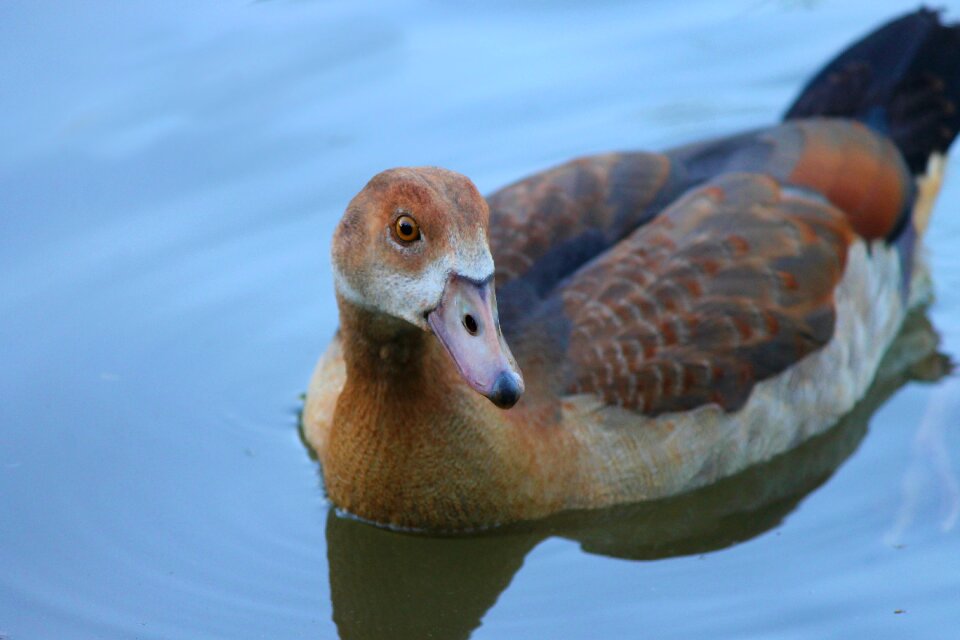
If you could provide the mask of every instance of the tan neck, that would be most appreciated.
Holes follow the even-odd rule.
[[[345,345],[344,354],[348,384],[383,385],[386,390],[400,391],[402,387],[409,387],[420,382],[422,376],[423,358],[419,357],[432,336],[403,320],[363,308],[338,295],[341,325],[340,334]]]
[[[466,528],[474,522],[508,520],[506,500],[519,469],[511,466],[509,426],[500,421],[502,412],[462,383],[454,364],[435,337],[406,322],[366,310],[342,298],[338,300],[347,377],[336,407],[327,451],[323,461],[326,486],[331,498],[347,511],[378,522],[403,526],[413,522],[441,529]],[[470,495],[469,506],[460,498]]]

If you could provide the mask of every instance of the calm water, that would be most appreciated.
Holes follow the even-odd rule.
[[[955,638],[960,620],[960,383],[931,352],[936,340],[920,319],[866,404],[834,431],[784,459],[690,497],[590,516],[572,516],[474,539],[428,539],[385,532],[335,516],[323,496],[317,468],[299,441],[295,415],[312,366],[337,324],[327,256],[331,231],[349,197],[378,170],[400,164],[439,164],[470,174],[484,191],[570,156],[612,149],[659,148],[774,121],[807,76],[832,53],[882,19],[915,6],[912,1],[762,2],[488,2],[455,13],[444,3],[257,2],[51,3],[0,2],[0,536],[0,638],[318,638],[343,637],[526,638]],[[944,354],[960,354],[960,162],[954,162],[934,218],[929,245],[939,299],[928,313]]]

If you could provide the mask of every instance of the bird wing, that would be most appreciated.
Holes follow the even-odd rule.
[[[834,292],[844,270],[848,246],[856,237],[844,213],[813,192],[784,185],[763,174],[728,174],[709,181],[685,195],[661,214],[575,274],[555,292],[569,328],[565,341],[567,393],[593,393],[607,402],[653,415],[714,403],[729,411],[742,406],[756,382],[780,372],[831,340],[835,320]]]

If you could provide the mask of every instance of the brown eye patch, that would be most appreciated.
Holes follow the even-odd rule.
[[[408,243],[421,239],[419,224],[409,215],[402,215],[395,220],[394,229],[397,238],[403,242]]]

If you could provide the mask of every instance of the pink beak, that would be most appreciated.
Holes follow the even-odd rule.
[[[480,284],[453,274],[446,283],[439,305],[427,315],[429,325],[453,359],[464,380],[475,390],[489,399],[500,408],[508,409],[518,401],[524,390],[523,379],[514,359],[501,333],[492,281],[488,280]]]

